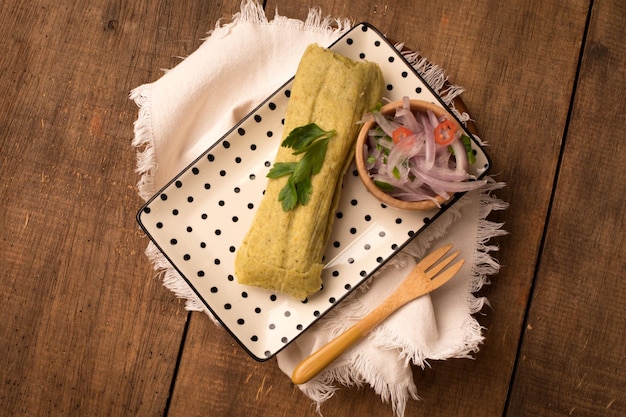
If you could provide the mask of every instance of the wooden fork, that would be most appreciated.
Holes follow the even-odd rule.
[[[350,347],[398,309],[409,302],[438,288],[447,282],[457,273],[464,263],[463,258],[444,271],[443,270],[459,255],[458,250],[438,263],[453,245],[449,244],[434,251],[420,261],[392,294],[381,304],[362,319],[336,338],[300,362],[293,371],[291,379],[294,384],[303,384],[314,377]]]

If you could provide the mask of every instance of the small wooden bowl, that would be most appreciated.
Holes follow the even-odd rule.
[[[355,155],[357,171],[360,178],[368,191],[386,205],[392,207],[412,211],[416,211],[433,209],[438,207],[437,203],[431,200],[415,201],[404,201],[393,197],[378,187],[370,177],[365,165],[364,154],[363,148],[366,144],[369,131],[375,127],[376,123],[372,121],[363,124],[356,141],[356,150]],[[446,116],[461,129],[455,119],[449,116],[448,112],[443,108],[432,103],[420,100],[410,100],[411,110],[414,112],[430,110],[438,116]],[[381,113],[385,115],[394,115],[396,109],[402,107],[403,101],[397,101],[389,103],[381,108]],[[440,205],[449,200],[447,200],[440,196],[434,197]]]

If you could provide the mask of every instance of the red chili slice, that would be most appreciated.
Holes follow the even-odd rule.
[[[409,129],[403,126],[401,126],[397,128],[392,132],[392,137],[394,144],[396,144],[400,142],[405,139],[405,138],[410,136],[414,133]]]
[[[437,144],[442,145],[448,145],[453,142],[454,139],[458,130],[457,126],[450,120],[446,119],[437,125],[434,131],[434,138]]]

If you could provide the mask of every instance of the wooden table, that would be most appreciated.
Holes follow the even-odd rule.
[[[274,360],[257,364],[226,334],[200,313],[187,314],[182,303],[161,285],[143,253],[147,240],[133,219],[142,202],[136,194],[135,154],[130,145],[137,108],[127,97],[132,88],[155,79],[197,48],[218,19],[228,20],[239,8],[239,0],[209,1],[4,0],[0,4],[2,53],[0,57],[0,248],[1,252],[0,345],[3,380],[0,386],[0,415],[11,416],[316,416],[314,407],[278,369]],[[466,88],[463,98],[489,148],[495,177],[509,185],[497,194],[511,205],[491,218],[504,223],[511,235],[497,239],[502,270],[482,292],[492,303],[479,318],[487,337],[475,360],[448,360],[414,374],[422,401],[409,403],[406,416],[626,416],[626,269],[625,240],[626,112],[626,3],[620,0],[522,1],[316,1],[325,14],[369,22],[446,69],[450,81]],[[393,416],[390,407],[366,387],[341,390],[321,408],[325,416]],[[266,12],[304,19],[311,2],[267,0]]]

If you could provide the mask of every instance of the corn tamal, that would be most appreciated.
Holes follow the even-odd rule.
[[[334,212],[339,201],[343,175],[350,164],[354,153],[354,142],[360,127],[358,121],[381,101],[384,84],[382,73],[377,64],[368,62],[356,62],[334,52],[314,44],[307,48],[298,66],[286,112],[283,139],[296,128],[313,123],[323,130],[335,132],[328,142],[321,171],[310,179],[312,188],[309,201],[288,211],[284,211],[278,197],[288,180],[284,177],[268,180],[266,191],[257,211],[253,223],[236,254],[235,273],[238,283],[261,287],[303,299],[318,291],[321,287],[322,259],[332,227]],[[292,149],[280,146],[274,162],[297,162],[303,155],[294,155]]]

